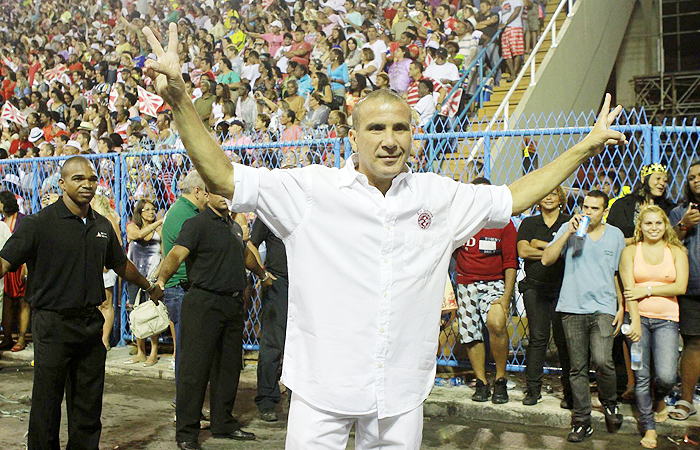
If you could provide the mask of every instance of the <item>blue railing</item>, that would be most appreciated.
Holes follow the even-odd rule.
[[[520,119],[513,129],[484,131],[469,122],[465,122],[467,131],[417,134],[414,138],[415,153],[410,162],[415,170],[433,172],[466,182],[478,176],[485,176],[498,184],[509,184],[526,173],[551,161],[563,151],[577,143],[590,129],[595,119],[595,112],[585,114],[552,114]],[[569,195],[568,211],[572,212],[586,191],[596,186],[596,176],[604,171],[611,176],[614,194],[626,187],[631,188],[637,183],[641,166],[650,162],[661,162],[669,167],[669,197],[678,202],[690,161],[696,160],[700,144],[700,124],[696,122],[671,123],[654,126],[649,124],[643,111],[623,111],[614,127],[627,135],[629,145],[625,147],[611,147],[585,163],[563,186]],[[122,235],[126,242],[126,227],[136,201],[141,198],[152,198],[162,216],[179,194],[179,181],[193,167],[183,148],[176,147],[163,150],[119,154],[85,155],[95,162],[100,182],[98,194],[108,197],[119,218]],[[305,165],[312,162],[340,168],[352,151],[346,139],[320,137],[291,142],[257,142],[251,145],[224,147],[232,159],[242,160],[254,166],[278,167],[284,164]],[[42,196],[47,193],[58,193],[58,175],[63,157],[0,160],[0,177],[5,187],[20,197],[23,210],[29,214],[41,209]],[[517,290],[508,322],[511,351],[508,370],[523,370],[527,340],[527,319],[520,295]],[[253,289],[245,328],[244,345],[245,349],[257,349],[259,328],[260,298],[257,291]],[[455,366],[463,363],[454,356],[454,346],[457,341],[456,323],[446,322],[440,336],[441,342],[438,364]],[[126,290],[115,296],[116,317],[114,331],[115,340],[122,344],[131,339],[129,327]],[[151,143],[144,143],[144,147],[157,148]],[[522,216],[513,219],[517,226]],[[524,274],[519,270],[518,279]]]

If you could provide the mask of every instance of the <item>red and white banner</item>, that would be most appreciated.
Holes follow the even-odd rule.
[[[55,67],[44,72],[44,76],[47,82],[51,82],[55,80],[60,78],[64,73],[68,72],[68,68],[63,64],[59,64],[59,65]]]
[[[118,98],[118,94],[116,86],[116,83],[113,83],[109,93],[108,109],[111,111],[116,111],[116,102]]]
[[[0,112],[0,119],[7,120],[19,124],[20,126],[27,127],[27,120],[25,116],[13,105],[9,102],[6,102],[3,106]]]
[[[158,113],[158,109],[163,105],[164,101],[161,97],[156,94],[150,92],[140,86],[137,86],[139,105],[139,112],[153,117],[157,117]]]

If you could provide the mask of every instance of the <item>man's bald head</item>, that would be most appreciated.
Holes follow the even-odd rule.
[[[61,178],[67,179],[77,170],[83,169],[86,165],[94,170],[94,167],[88,159],[81,156],[74,156],[65,161],[61,169]]]
[[[363,111],[367,104],[376,102],[395,103],[397,107],[397,113],[400,113],[400,109],[404,108],[406,114],[410,122],[412,117],[410,105],[398,94],[393,91],[386,89],[380,89],[372,92],[358,102],[354,109],[352,114],[353,126],[358,131],[363,117]]]

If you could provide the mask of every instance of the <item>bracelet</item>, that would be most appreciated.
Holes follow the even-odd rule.
[[[266,270],[264,278],[263,278],[259,281],[263,282],[266,282],[270,277],[269,271],[268,273]]]
[[[151,292],[155,289],[156,285],[156,284],[149,280],[148,279],[149,285],[149,286],[145,291],[146,293],[150,293]]]
[[[686,227],[682,222],[679,222],[677,226],[680,231],[687,231],[688,229],[687,225]]]
[[[652,295],[651,292],[651,288],[652,288],[651,286],[647,286],[647,297],[650,297]]]

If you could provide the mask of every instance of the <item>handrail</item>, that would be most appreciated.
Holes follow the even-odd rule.
[[[473,60],[457,82],[451,89],[437,108],[432,117],[430,123],[432,125],[439,113],[446,103],[458,89],[461,89],[465,79],[467,78],[473,69],[485,56],[487,49],[488,44],[483,46],[481,50],[477,54]],[[500,34],[503,30],[498,30],[491,39],[492,40],[496,39]]]
[[[561,0],[549,22],[519,73],[498,108],[485,128],[486,131],[490,131],[503,113],[503,125],[504,129],[508,129],[510,99],[519,85],[529,67],[531,75],[530,87],[537,84],[536,71],[536,55],[546,38],[547,34],[551,32],[551,36],[552,42],[550,47],[555,49],[558,45],[556,31],[556,20],[566,4],[568,8],[567,17],[573,17],[573,6],[574,0]],[[472,161],[483,144],[483,138],[476,143],[467,160]]]

